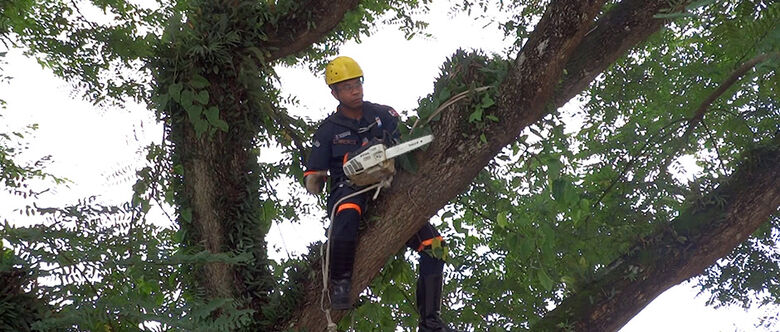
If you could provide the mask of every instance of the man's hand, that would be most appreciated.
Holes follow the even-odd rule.
[[[327,175],[327,171],[315,171],[317,172],[312,172],[306,175],[304,179],[306,189],[310,193],[315,195],[321,192],[324,186],[324,182]]]

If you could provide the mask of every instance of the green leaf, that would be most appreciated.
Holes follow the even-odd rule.
[[[505,228],[508,226],[507,213],[502,211],[503,212],[499,212],[496,219],[497,223],[500,228]]]
[[[485,118],[490,120],[494,122],[499,122],[499,118],[497,116],[490,114],[488,115],[486,115]]]
[[[591,203],[588,199],[584,198],[583,198],[579,200],[580,209],[583,210],[585,212],[589,212],[591,207]]]
[[[189,106],[185,106],[185,111],[187,112],[189,120],[194,124],[197,122],[202,122],[201,115],[203,111],[203,107],[200,105],[194,105],[190,104]]]
[[[188,89],[183,91],[182,90],[181,95],[180,104],[186,109],[188,106],[193,104],[194,96],[194,94],[192,90]]]
[[[476,237],[469,235],[468,234],[465,238],[465,243],[468,248],[473,248],[478,243],[478,239]]]
[[[171,98],[170,94],[166,93],[164,94],[157,95],[153,97],[153,101],[155,102],[157,110],[161,111],[166,109],[167,105]]]
[[[173,170],[174,174],[181,175],[185,174],[184,173],[184,169],[183,165],[179,164],[175,164],[177,165],[174,165]]]
[[[197,90],[210,86],[210,84],[208,80],[204,77],[198,74],[194,74],[188,85]]]
[[[440,246],[440,247],[435,248],[431,248],[431,253],[433,257],[438,259],[445,260],[446,260],[445,252],[444,248]]]
[[[563,168],[563,165],[559,159],[555,158],[548,163],[548,175],[551,179],[555,179],[559,177],[560,177],[562,168]]]
[[[192,220],[192,212],[191,208],[184,208],[181,212],[181,216],[184,221],[188,223],[190,223]]]
[[[486,144],[487,142],[487,141],[486,137],[484,133],[480,134],[480,141]]]
[[[553,281],[544,269],[541,269],[537,270],[537,277],[539,281],[545,290],[549,291],[552,290],[553,286]]]
[[[482,99],[480,105],[482,109],[486,109],[495,104],[495,101],[491,98],[489,94],[485,94]]]
[[[207,90],[200,90],[196,96],[195,95],[195,100],[199,102],[200,104],[204,105],[208,104],[209,98],[209,94]]]
[[[522,260],[523,259],[524,259],[531,256],[535,251],[536,247],[534,241],[532,240],[527,239],[523,239],[523,240],[519,242],[520,244],[519,254]]]
[[[205,110],[204,114],[209,123],[213,125],[216,125],[216,123],[219,119],[219,110],[217,106],[210,106]]]
[[[477,122],[481,122],[482,120],[483,109],[481,107],[477,107],[474,112],[471,113],[468,119],[469,122],[472,123]]]
[[[552,181],[552,195],[555,200],[561,202],[561,203],[565,203],[565,197],[566,199],[565,193],[566,187],[569,183],[565,180],[561,179],[556,179]]]
[[[700,1],[696,1],[686,6],[686,10],[691,10],[696,9],[700,7],[706,6],[716,2],[716,0],[698,0]]]
[[[213,124],[215,127],[223,131],[223,132],[227,132],[229,128],[229,126],[227,122],[221,119],[217,119]]]
[[[253,53],[253,54],[257,59],[257,60],[262,62],[263,63],[264,63],[267,57],[266,56],[259,48],[253,46],[246,49],[248,50]]]
[[[194,129],[196,133],[197,136],[200,137],[205,133],[208,128],[208,122],[204,120],[198,120],[193,122]]]
[[[182,84],[178,83],[175,83],[170,85],[168,89],[168,93],[173,100],[177,102],[180,102],[180,97],[182,89]]]
[[[462,226],[462,221],[459,219],[461,218],[457,218],[452,220],[452,224],[454,229],[459,233],[464,233],[464,230]]]
[[[385,302],[392,303],[399,302],[404,300],[404,295],[398,287],[394,285],[390,285],[385,288],[382,294],[382,300]]]

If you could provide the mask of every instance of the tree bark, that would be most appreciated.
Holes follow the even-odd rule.
[[[617,331],[656,297],[671,287],[699,274],[744,241],[774,214],[780,205],[780,149],[774,147],[753,152],[735,173],[710,194],[695,201],[665,228],[641,241],[625,255],[614,262],[604,271],[604,275],[581,289],[577,290],[534,326],[533,330],[546,331],[571,329],[575,331]]]
[[[185,220],[180,210],[179,224],[188,232],[185,239],[192,242],[186,244],[216,254],[251,254],[251,263],[237,265],[216,261],[203,264],[202,270],[192,273],[206,294],[207,299],[232,298],[256,311],[255,320],[262,319],[262,306],[268,302],[267,297],[274,284],[269,270],[263,227],[245,220],[260,221],[259,210],[263,206],[255,189],[262,179],[252,170],[257,164],[257,156],[251,152],[251,135],[238,135],[239,130],[231,130],[227,133],[218,131],[212,136],[197,137],[190,122],[184,119],[171,130],[181,135],[171,135],[170,139],[174,143],[175,155],[184,170],[181,178],[180,205],[191,210],[191,220]],[[241,118],[240,113],[233,119],[225,118],[231,125],[238,124]],[[236,227],[240,223],[247,223],[243,227]],[[254,239],[250,245],[245,239]]]
[[[298,6],[299,10],[285,16],[285,19],[274,25],[273,29],[269,31],[269,40],[264,43],[264,47],[270,50],[269,62],[288,56],[308,48],[336,27],[341,21],[347,12],[358,7],[359,0],[308,0]]]
[[[572,98],[584,90],[597,76],[628,51],[644,41],[661,28],[665,21],[653,17],[663,10],[673,10],[677,8],[669,8],[670,1],[658,0],[624,0],[599,19],[596,24],[586,35],[566,65],[563,83],[557,92],[554,101],[556,107],[561,107]],[[687,5],[691,1],[683,1],[678,7]]]

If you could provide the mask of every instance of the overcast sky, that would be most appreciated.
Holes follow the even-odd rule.
[[[8,104],[0,123],[0,131],[17,130],[28,124],[37,123],[41,128],[26,140],[30,147],[21,158],[31,161],[48,154],[53,157],[47,171],[74,181],[69,187],[58,187],[43,196],[44,205],[60,206],[90,195],[99,195],[103,201],[117,203],[129,200],[135,171],[143,158],[142,148],[151,141],[159,142],[162,137],[162,127],[155,123],[150,112],[140,105],[129,105],[124,109],[98,109],[74,95],[69,85],[38,65],[34,60],[26,59],[17,51],[9,53],[5,74],[13,77],[11,84],[0,86],[0,99],[6,100]],[[446,57],[459,48],[477,48],[492,52],[501,52],[508,44],[493,24],[482,31],[483,22],[475,22],[463,16],[450,17],[439,6],[425,20],[431,23],[429,32],[436,37],[432,39],[416,38],[408,42],[395,28],[383,29],[359,44],[350,43],[342,48],[342,54],[350,56],[359,62],[365,73],[365,100],[390,105],[401,111],[414,109],[419,98],[431,92],[433,81]],[[762,310],[755,309],[748,313],[739,308],[712,309],[704,306],[705,297],[695,297],[697,291],[684,283],[664,293],[621,330],[625,332],[648,331],[753,331]],[[314,75],[303,69],[279,68],[282,90],[297,97],[302,103],[292,113],[320,120],[335,109],[336,102],[330,95],[321,74]],[[271,254],[277,259],[286,256],[286,252],[301,253],[311,241],[323,240],[322,225],[316,220],[294,225],[274,225],[269,234],[269,245],[280,252]],[[27,224],[35,221],[21,216],[13,210],[23,208],[20,201],[0,192],[0,220],[6,219],[18,224]]]

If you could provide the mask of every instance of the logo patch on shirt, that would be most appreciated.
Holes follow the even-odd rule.
[[[392,108],[391,107],[388,111],[389,114],[395,117],[399,117],[399,114]]]
[[[381,117],[376,116],[378,117],[375,117],[375,120],[377,124],[377,127],[381,128],[382,126],[382,122],[380,118]]]
[[[313,146],[316,147],[320,147],[321,145],[321,143],[319,142],[320,141],[315,139],[313,143]]]
[[[343,144],[351,145],[355,145],[357,144],[357,140],[353,139],[344,139],[334,138],[333,143],[334,144],[338,145]]]
[[[343,132],[334,136],[334,139],[340,139],[349,136],[351,132],[350,131],[347,131]]]

